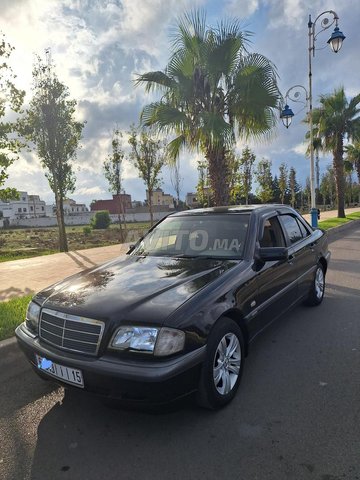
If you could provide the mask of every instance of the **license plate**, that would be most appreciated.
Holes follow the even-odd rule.
[[[35,355],[36,359],[36,363],[38,368],[48,374],[63,381],[79,387],[84,387],[83,376],[81,370],[76,369],[68,367],[55,363],[50,360],[46,358]]]

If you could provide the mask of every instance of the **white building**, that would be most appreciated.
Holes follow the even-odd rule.
[[[0,212],[2,212],[2,218],[12,220],[27,218],[33,218],[42,217],[46,216],[46,206],[45,201],[41,200],[38,195],[28,195],[28,193],[23,191],[19,191],[20,196],[18,200],[12,200],[8,202],[4,202],[0,201]]]

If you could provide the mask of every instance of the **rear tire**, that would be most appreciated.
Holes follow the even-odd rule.
[[[308,306],[317,306],[321,304],[323,300],[325,289],[325,276],[324,267],[320,264],[318,264],[315,273],[313,282],[308,297],[305,302]]]
[[[226,317],[221,317],[215,325],[209,336],[207,346],[207,353],[203,366],[197,394],[197,403],[202,407],[215,410],[224,406],[230,402],[234,397],[239,386],[243,369],[244,359],[244,342],[242,333],[240,327],[232,320]]]

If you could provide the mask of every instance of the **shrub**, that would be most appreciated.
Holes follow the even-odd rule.
[[[94,229],[107,229],[109,226],[111,222],[110,216],[108,211],[106,210],[104,211],[97,211],[94,216],[91,220],[91,227]]]
[[[83,232],[85,236],[89,236],[91,234],[92,230],[93,229],[89,226],[85,226],[84,228],[83,226]]]

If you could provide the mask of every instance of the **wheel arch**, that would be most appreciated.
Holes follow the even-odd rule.
[[[319,262],[322,266],[324,270],[324,274],[326,274],[328,265],[326,259],[323,257],[322,256],[319,260]]]

